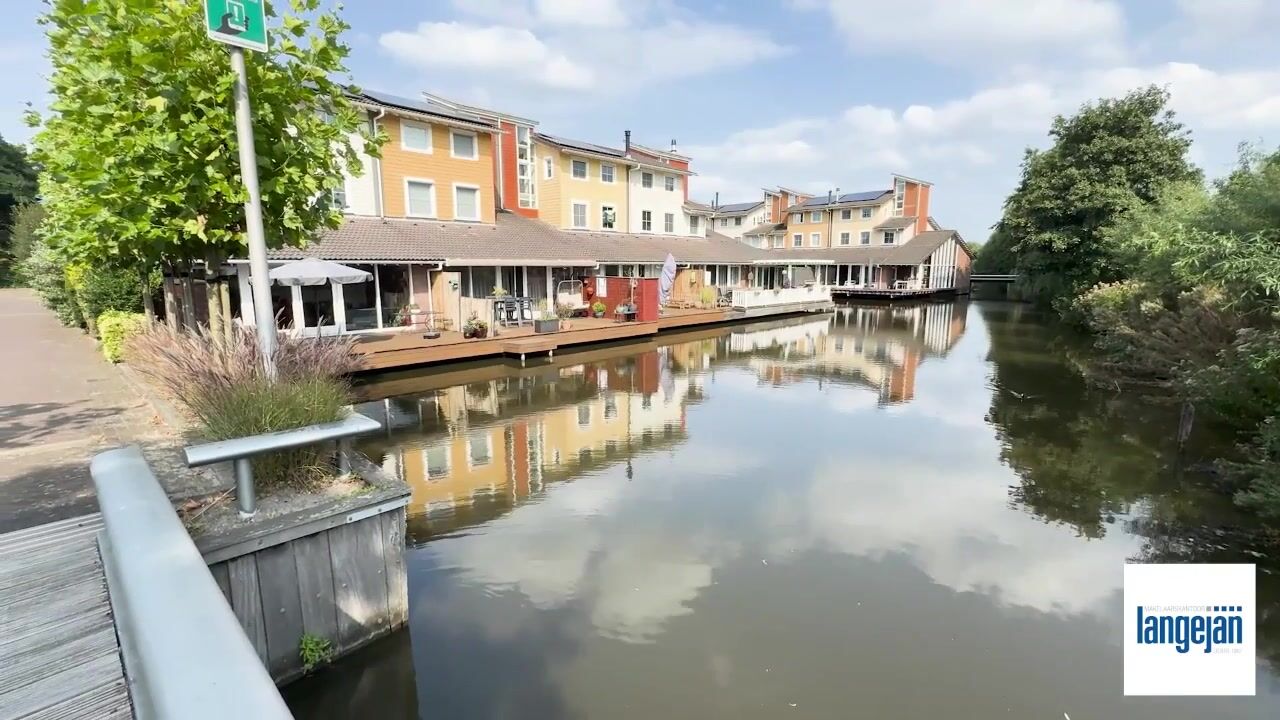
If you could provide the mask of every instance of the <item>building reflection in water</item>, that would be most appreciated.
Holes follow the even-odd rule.
[[[818,318],[798,318],[663,337],[668,344],[626,345],[562,355],[543,365],[524,368],[490,362],[432,374],[396,373],[360,387],[367,400],[357,410],[384,423],[385,434],[361,442],[360,450],[413,488],[409,511],[411,541],[420,542],[488,521],[537,494],[549,484],[622,463],[631,477],[631,461],[640,454],[674,447],[687,437],[686,408],[703,397],[705,375],[720,365],[751,367],[763,383],[778,385],[811,380],[852,384],[876,391],[880,405],[908,402],[915,396],[916,368],[930,357],[945,355],[964,333],[966,304],[949,302],[885,306],[846,306]]]

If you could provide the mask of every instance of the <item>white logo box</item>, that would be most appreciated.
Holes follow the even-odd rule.
[[[1124,694],[1130,696],[1234,696],[1255,694],[1256,666],[1256,570],[1253,564],[1126,564],[1124,572]],[[1139,607],[1143,612],[1144,628],[1139,628]]]

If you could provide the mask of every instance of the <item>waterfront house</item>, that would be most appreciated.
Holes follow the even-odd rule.
[[[335,198],[347,214],[343,224],[303,249],[286,248],[270,252],[272,264],[313,256],[368,270],[369,282],[272,288],[274,310],[282,327],[315,334],[386,332],[419,325],[417,318],[428,315],[438,328],[458,330],[469,317],[491,318],[493,295],[507,294],[555,307],[587,308],[605,277],[656,278],[668,254],[678,263],[673,299],[687,303],[760,310],[772,304],[778,311],[818,307],[786,290],[799,276],[814,278],[828,303],[827,284],[852,291],[925,292],[966,289],[968,253],[958,235],[928,223],[929,184],[895,176],[896,189],[867,194],[818,197],[788,188],[764,189],[759,201],[714,207],[687,199],[692,159],[671,148],[662,151],[633,142],[629,130],[618,147],[544,133],[533,120],[432,95],[408,98],[364,90],[350,97],[371,129],[388,135],[380,158],[365,157],[361,174],[350,173]],[[248,264],[243,259],[231,261],[238,281],[238,316],[251,324],[253,316]],[[843,240],[863,234],[864,225],[877,242],[859,247]]]

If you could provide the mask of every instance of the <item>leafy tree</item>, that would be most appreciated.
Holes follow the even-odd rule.
[[[37,235],[44,216],[43,206],[33,202],[19,206],[14,210],[11,229],[10,250],[13,266],[15,268],[14,279],[18,281],[26,281],[21,271],[23,263],[30,255],[37,240]]]
[[[1022,284],[1033,299],[1046,303],[1069,298],[1099,282],[1118,280],[1122,276],[1103,238],[1106,229],[1129,212],[1155,200],[1168,183],[1199,179],[1199,172],[1185,160],[1191,139],[1167,108],[1169,94],[1154,86],[1132,92],[1121,99],[1106,99],[1084,106],[1074,117],[1055,117],[1049,134],[1054,144],[1046,150],[1026,150],[1020,183],[1006,202],[1000,227],[1010,235]]]
[[[245,254],[244,203],[246,196],[239,173],[234,114],[234,78],[226,47],[205,37],[201,4],[182,0],[51,0],[42,21],[50,44],[52,102],[47,117],[30,116],[32,125],[43,123],[34,141],[46,211],[43,233],[70,262],[133,267],[139,276],[159,264],[178,265],[204,260],[213,268],[226,257]],[[319,11],[320,0],[290,0],[288,14],[279,14],[268,4],[270,52],[249,54],[247,61],[267,245],[303,246],[317,230],[338,225],[342,213],[331,201],[332,192],[341,186],[343,165],[359,173],[360,161],[348,138],[361,132],[366,151],[375,152],[379,143],[365,135],[355,109],[333,77],[342,76],[348,51],[339,38],[348,26],[334,13]]]
[[[987,242],[974,248],[975,257],[973,263],[973,272],[981,274],[1010,274],[1015,272],[1017,259],[1014,253],[1013,240],[1009,232],[1002,226],[997,224]]]
[[[37,171],[28,159],[25,150],[21,146],[10,144],[0,137],[0,285],[9,284],[13,279],[13,267],[16,263],[11,245],[12,226],[16,209],[35,199],[37,188]]]

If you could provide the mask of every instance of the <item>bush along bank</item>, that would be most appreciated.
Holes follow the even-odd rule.
[[[1280,538],[1280,152],[1265,154],[1246,148],[1235,171],[1207,186],[1185,157],[1191,140],[1167,109],[1167,93],[1150,87],[1122,98],[1086,105],[1076,116],[1054,120],[1049,150],[1028,151],[1021,182],[1009,199],[991,245],[991,262],[1011,262],[1031,298],[1056,308],[1065,318],[1091,332],[1097,353],[1083,366],[1093,379],[1114,387],[1142,388],[1194,406],[1198,424],[1207,420],[1232,432],[1238,443],[1236,457],[1215,460],[1222,484],[1239,505],[1256,513],[1273,537]]]

